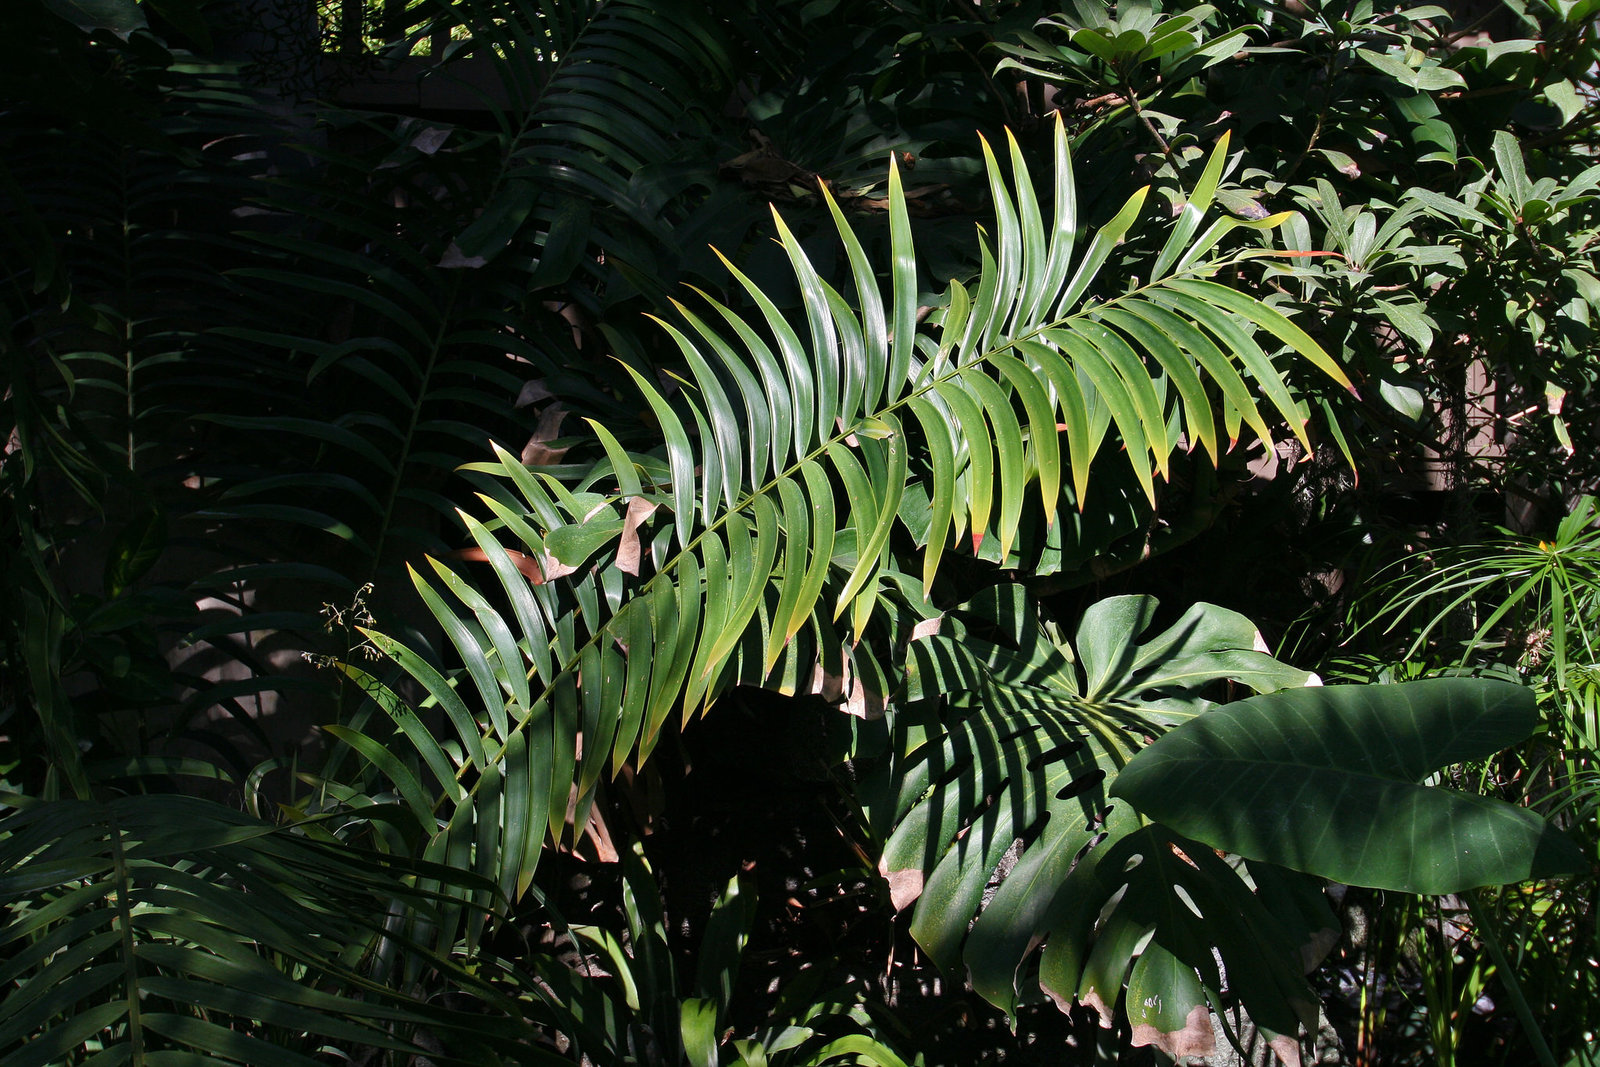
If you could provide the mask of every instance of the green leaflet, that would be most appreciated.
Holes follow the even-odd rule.
[[[730,1005],[755,913],[755,881],[747,875],[730,878],[715,903],[694,953],[694,974],[686,976],[677,968],[660,909],[660,889],[642,848],[636,844],[621,857],[623,907],[627,924],[627,943],[607,929],[591,926],[568,927],[574,938],[603,961],[600,968],[571,968],[542,954],[529,961],[561,1007],[560,1029],[589,1060],[600,1063],[627,1062],[639,1047],[651,1047],[661,1062],[716,1067],[720,1063],[805,1067],[845,1061],[891,1067],[905,1067],[905,1060],[875,1035],[853,992],[810,988],[783,991],[777,1016],[766,1026],[731,1041]]]

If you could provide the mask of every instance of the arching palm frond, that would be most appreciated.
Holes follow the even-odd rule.
[[[87,794],[82,743],[92,763],[123,747],[120,736],[134,720],[144,737],[161,737],[214,710],[246,722],[245,704],[263,686],[213,685],[218,672],[253,669],[249,648],[213,639],[204,669],[169,655],[168,635],[203,642],[186,582],[218,560],[196,552],[179,563],[167,544],[193,547],[205,494],[195,457],[205,444],[220,467],[238,459],[226,443],[208,439],[202,418],[278,401],[282,380],[232,360],[207,342],[206,324],[243,318],[246,304],[220,273],[241,256],[230,223],[265,165],[236,141],[266,142],[281,132],[276,118],[261,112],[240,121],[250,95],[237,66],[195,64],[155,46],[143,50],[109,35],[74,56],[73,69],[96,100],[117,101],[102,112],[82,101],[54,102],[39,94],[0,115],[9,221],[0,233],[6,329],[0,336],[1,419],[12,445],[0,462],[0,478],[20,633],[10,662],[29,679],[17,692],[38,715],[46,734],[70,740],[50,747],[50,770],[81,796]],[[83,117],[68,122],[51,109],[75,104]]]
[[[1065,135],[1057,128],[1054,217],[1042,214],[1018,148],[1010,146],[1015,182],[988,156],[999,227],[974,287],[951,283],[938,309],[920,326],[915,254],[899,179],[891,174],[892,263],[887,297],[843,213],[834,213],[857,294],[852,304],[823,280],[779,218],[777,227],[805,301],[807,325],[798,330],[730,263],[762,320],[754,327],[714,300],[664,326],[689,367],[671,393],[626,367],[666,442],[658,455],[629,455],[602,425],[593,426],[607,457],[584,474],[526,466],[508,453],[478,468],[501,478],[484,519],[462,516],[475,545],[466,555],[487,561],[496,580],[485,595],[440,562],[413,578],[465,668],[455,679],[390,636],[369,636],[429,693],[422,716],[357,666],[346,667],[388,713],[395,736],[382,745],[376,727],[341,733],[408,802],[436,857],[472,841],[477,863],[512,897],[528,881],[546,835],[559,838],[572,810],[579,827],[596,784],[635,752],[646,757],[669,718],[696,714],[736,681],[788,690],[812,685],[867,705],[892,693],[910,621],[935,614],[928,601],[952,544],[1016,539],[1025,496],[1036,493],[1046,517],[1085,493],[1099,462],[1128,462],[1148,493],[1183,440],[1219,455],[1245,427],[1267,438],[1271,419],[1304,434],[1297,403],[1260,335],[1274,337],[1345,385],[1344,375],[1304,333],[1265,304],[1206,278],[1224,265],[1208,256],[1236,219],[1200,227],[1223,162],[1220,148],[1147,278],[1130,291],[1092,301],[1095,278],[1139,215],[1141,191],[1081,248]],[[1125,450],[1121,461],[1103,453],[1115,441]]]
[[[597,254],[627,258],[640,273],[667,276],[658,260],[676,256],[674,231],[698,213],[730,207],[701,151],[733,81],[724,31],[700,4],[621,1],[511,5],[495,0],[453,0],[419,6],[419,34],[459,36],[429,77],[475,99],[492,120],[491,133],[459,130],[445,152],[472,151],[481,164],[470,173],[469,216],[458,224],[446,263],[466,270],[481,267],[506,252],[531,267],[534,288],[564,285],[570,279],[598,286]]]
[[[225,473],[217,516],[308,541],[345,581],[333,596],[346,604],[357,589],[421,551],[442,552],[461,532],[440,533],[454,517],[447,486],[455,468],[496,445],[519,448],[535,427],[531,413],[512,409],[528,378],[547,379],[558,395],[600,412],[609,408],[546,301],[567,303],[604,256],[638,244],[670,245],[671,216],[660,202],[639,203],[633,170],[663,167],[675,157],[673,107],[714,93],[728,80],[726,59],[701,13],[628,0],[515,8],[499,2],[430,3],[421,32],[463,33],[427,78],[477,94],[493,125],[488,132],[433,119],[337,113],[329,144],[307,146],[308,166],[285,175],[266,199],[271,224],[254,233],[259,259],[230,274],[251,299],[250,314],[212,330],[216,345],[303,379],[304,397],[225,421],[273,461]],[[326,583],[328,570],[301,566],[298,581]],[[379,156],[353,148],[379,135]]]

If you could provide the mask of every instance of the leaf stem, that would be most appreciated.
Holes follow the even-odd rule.
[[[1123,93],[1138,118],[1157,143],[1168,162],[1175,165],[1173,153],[1170,145],[1144,111],[1139,101],[1139,94],[1131,84],[1124,78],[1122,87]]]
[[[108,808],[106,812],[109,842],[111,847],[115,885],[113,899],[117,915],[115,921],[120,931],[128,1018],[128,1033],[131,1063],[144,1063],[143,1027],[140,1006],[138,962],[132,930],[129,898],[131,891],[130,878],[120,829]]]
[[[1517,976],[1500,941],[1494,919],[1482,906],[1477,890],[1463,894],[1469,908],[1479,937],[1488,949],[1503,980],[1503,984],[1516,1014],[1541,1066],[1546,1067],[1558,1067],[1557,1062],[1542,1032]]]

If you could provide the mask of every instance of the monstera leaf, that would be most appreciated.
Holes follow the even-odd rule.
[[[1580,850],[1537,815],[1499,800],[1419,784],[1424,777],[1448,765],[1483,759],[1527,737],[1540,723],[1532,691],[1509,683],[1446,677],[1390,686],[1352,686],[1273,694],[1232,703],[1173,731],[1142,751],[1121,773],[1112,791],[1146,813],[1216,848],[1352,884],[1424,894],[1441,894],[1575,872],[1586,866]]]
[[[1304,979],[1308,956],[1320,956],[1336,926],[1312,880],[1268,867],[1234,868],[1207,848],[1145,821],[1129,805],[1112,803],[1108,787],[1147,738],[1212,706],[1207,695],[1237,684],[1262,692],[1317,684],[1316,677],[1271,659],[1249,620],[1215,605],[1197,604],[1166,630],[1151,631],[1158,603],[1146,596],[1117,597],[1087,610],[1070,644],[1034,615],[1024,589],[1005,586],[944,617],[941,632],[912,643],[907,674],[907,719],[938,701],[974,711],[943,729],[925,719],[908,731],[891,832],[880,864],[898,908],[914,906],[910,930],[935,961],[949,971],[965,968],[976,991],[1009,1012],[1038,988],[1064,1007],[1074,1001],[1093,1005],[1107,1026],[1121,998],[1139,1044],[1155,1044],[1175,1056],[1205,1053],[1213,1043],[1209,1014],[1225,988],[1211,949],[1219,947],[1230,990],[1292,1060],[1298,1026],[1315,1024],[1316,1001]],[[1045,945],[1036,980],[1024,966],[1042,939]]]

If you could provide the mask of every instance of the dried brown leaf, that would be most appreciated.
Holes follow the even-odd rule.
[[[1175,1060],[1181,1060],[1187,1057],[1206,1057],[1215,1051],[1216,1043],[1208,1005],[1195,1005],[1190,1011],[1181,1030],[1169,1033],[1147,1024],[1135,1025],[1132,1030],[1131,1043],[1134,1047],[1152,1045],[1160,1049]],[[1102,1023],[1108,1017],[1102,1012]]]
[[[475,269],[486,265],[487,259],[480,256],[466,257],[453,240],[440,259],[438,266],[447,269]]]
[[[640,526],[657,508],[656,504],[636,496],[629,500],[616,558],[618,568],[624,572],[637,577],[640,572],[643,548],[638,531]]]
[[[547,443],[559,437],[561,424],[568,412],[563,405],[557,402],[543,411],[533,434],[523,449],[520,458],[525,465],[538,466],[558,463],[567,451],[567,447],[551,448]]]
[[[505,553],[515,567],[535,586],[545,583],[546,574],[535,559],[525,554],[514,550],[506,549]],[[481,549],[471,548],[455,550],[449,554],[454,558],[474,562],[488,562],[488,555]]]
[[[925,881],[924,873],[915,867],[891,872],[883,870],[880,865],[880,871],[888,882],[892,906],[897,911],[902,911],[916,901],[922,893]]]
[[[554,394],[549,390],[544,379],[540,378],[530,380],[524,383],[514,404],[514,408],[521,408],[540,401],[553,398]]]
[[[867,721],[872,721],[883,717],[886,702],[883,695],[872,691],[867,688],[858,674],[851,680],[849,693],[844,705],[844,710],[849,714]]]

